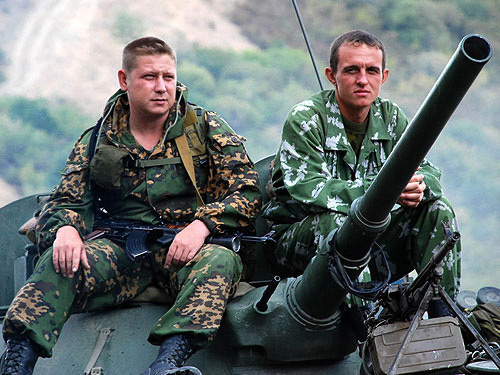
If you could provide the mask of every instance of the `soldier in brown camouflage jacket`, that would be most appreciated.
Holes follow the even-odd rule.
[[[182,365],[193,351],[201,348],[214,338],[226,306],[240,279],[243,267],[240,257],[223,246],[203,244],[207,236],[236,230],[243,231],[250,229],[261,204],[258,177],[243,145],[244,138],[236,135],[226,122],[215,113],[187,103],[187,87],[177,82],[175,53],[167,44],[155,37],[137,39],[124,48],[123,65],[118,74],[121,89],[107,102],[94,150],[90,150],[92,131],[88,130],[80,137],[68,159],[59,185],[52,191],[50,199],[41,212],[37,226],[37,245],[44,251],[35,271],[14,299],[4,321],[3,333],[7,343],[7,352],[1,374],[31,374],[38,356],[50,356],[64,323],[70,314],[119,304],[132,299],[143,291],[153,280],[177,301],[153,327],[148,341],[160,346],[159,356],[143,374],[199,374],[199,369]],[[145,224],[186,224],[167,249],[154,244],[154,256],[142,265],[131,262],[123,250],[123,242],[104,238],[85,241],[83,237],[91,231],[95,219],[97,205],[108,213],[111,218],[139,221]],[[193,162],[199,198],[180,155],[177,139],[185,134]]]

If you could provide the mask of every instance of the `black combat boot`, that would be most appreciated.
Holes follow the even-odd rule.
[[[39,356],[38,346],[30,339],[25,337],[17,336],[8,338],[6,345],[6,350],[2,359],[0,375],[32,375],[35,364]]]
[[[160,347],[158,355],[156,359],[142,375],[202,375],[201,371],[195,367],[189,366],[183,366],[186,360],[193,354],[194,350],[186,336],[180,335],[175,335],[167,338]]]

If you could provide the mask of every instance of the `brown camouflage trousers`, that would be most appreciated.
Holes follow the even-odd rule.
[[[3,323],[3,337],[14,334],[28,336],[42,348],[45,356],[50,357],[54,346],[67,319],[74,313],[96,310],[121,304],[134,298],[152,284],[161,288],[176,301],[171,308],[154,324],[148,339],[152,344],[159,345],[167,336],[175,334],[189,334],[193,339],[193,344],[200,348],[208,344],[214,337],[219,327],[228,300],[234,293],[242,272],[242,264],[238,255],[222,246],[205,244],[195,257],[183,267],[167,270],[163,268],[167,249],[155,249],[150,261],[139,264],[131,262],[120,245],[110,240],[102,238],[85,243],[90,270],[79,269],[72,280],[55,272],[52,263],[52,247],[43,253],[33,274],[19,291],[11,304]]]
[[[383,250],[387,258],[392,276],[391,281],[396,281],[413,270],[420,271],[432,257],[434,251],[438,250],[444,243],[445,237],[442,223],[448,225],[451,231],[458,231],[455,214],[448,200],[443,197],[427,204],[422,204],[415,208],[400,208],[391,212],[391,221],[386,231],[379,236],[376,242]],[[315,255],[324,239],[334,230],[340,227],[347,216],[336,213],[322,213],[309,216],[298,222],[291,225],[278,225],[274,227],[278,241],[275,253],[276,259],[280,273],[285,276],[296,276],[302,273],[312,257]],[[445,258],[443,267],[444,273],[441,283],[449,295],[453,298],[458,294],[461,274],[461,245],[459,241],[454,248]]]

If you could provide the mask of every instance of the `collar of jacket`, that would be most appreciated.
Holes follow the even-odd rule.
[[[342,151],[347,151],[352,149],[348,141],[335,93],[335,90],[326,90],[322,92],[325,104],[326,128],[326,147],[331,150]],[[386,122],[391,119],[384,119],[381,104],[384,99],[377,97],[371,105],[366,133],[363,143],[365,144],[367,140],[374,141],[383,141],[393,139],[388,131]],[[376,126],[382,124],[384,126]]]
[[[188,89],[185,85],[180,82],[177,82],[176,93],[176,100],[165,123],[165,131],[162,143],[163,143],[167,140],[173,139],[181,135],[183,131],[183,125],[186,113]],[[113,118],[112,118],[114,110],[120,98],[126,98],[128,92],[119,89],[108,99],[103,112],[103,116],[102,127],[108,129],[102,129],[102,131],[106,132],[111,141],[116,141],[112,135],[116,130],[111,129],[113,125]]]

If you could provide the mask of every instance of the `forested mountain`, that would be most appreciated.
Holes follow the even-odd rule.
[[[161,5],[151,0],[139,2],[126,0],[116,9],[109,1],[57,0],[0,0],[0,162],[0,177],[22,194],[49,190],[58,181],[58,174],[73,143],[82,130],[94,124],[105,101],[117,88],[115,71],[119,68],[120,50],[128,40],[141,35],[156,35],[172,43],[178,52],[178,76],[190,89],[190,100],[218,111],[240,133],[248,139],[247,146],[254,160],[274,152],[278,145],[282,123],[290,106],[319,89],[293,9],[291,1],[205,0],[164,1]],[[327,64],[329,45],[335,36],[349,29],[360,28],[376,33],[387,46],[390,74],[381,94],[394,100],[411,116],[415,113],[463,36],[470,33],[480,33],[489,39],[495,49],[500,43],[500,8],[496,0],[298,0],[320,71]],[[500,203],[500,173],[498,168],[500,132],[496,124],[500,109],[500,60],[495,56],[486,66],[443,132],[430,154],[430,159],[442,169],[444,190],[458,211],[464,243],[464,283],[467,288],[476,288],[486,284],[500,286],[495,274],[500,270]]]

